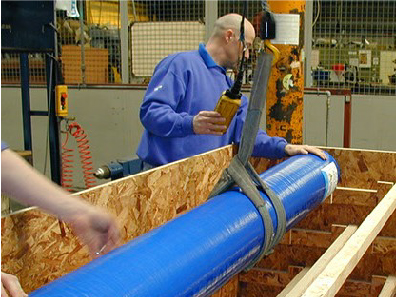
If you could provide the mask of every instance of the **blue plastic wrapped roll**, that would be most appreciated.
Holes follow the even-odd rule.
[[[264,238],[263,220],[250,200],[236,188],[211,199],[204,204],[137,238],[117,249],[60,278],[30,294],[29,296],[170,296],[204,296],[212,294],[229,280],[233,276],[245,268],[259,254]],[[297,223],[333,192],[340,177],[338,165],[331,155],[326,162],[313,154],[292,157],[266,171],[260,176],[280,198],[286,211],[286,224],[287,230]],[[277,220],[273,206],[266,195],[262,194],[273,222],[274,232],[276,232]]]

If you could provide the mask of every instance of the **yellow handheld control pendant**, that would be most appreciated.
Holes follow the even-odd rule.
[[[64,117],[68,116],[68,87],[65,85],[58,85],[55,87],[56,105],[56,115]]]
[[[219,131],[225,133],[228,128],[232,120],[241,104],[241,100],[239,95],[238,98],[233,99],[228,96],[229,95],[227,91],[225,91],[219,99],[215,108],[215,111],[221,114],[226,120],[227,121],[223,124],[227,127],[227,129],[226,129]]]

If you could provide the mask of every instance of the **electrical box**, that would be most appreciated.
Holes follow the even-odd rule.
[[[58,85],[55,87],[56,103],[56,115],[59,116],[64,117],[68,116],[68,87],[65,85]]]
[[[54,1],[1,1],[1,44],[2,50],[18,50],[36,52],[49,51],[53,51],[55,48]]]

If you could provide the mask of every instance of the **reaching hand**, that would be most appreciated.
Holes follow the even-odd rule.
[[[2,282],[1,291],[1,297],[24,297],[28,296],[22,289],[17,277],[14,275],[9,274],[2,272],[1,273],[1,284]]]
[[[223,135],[223,131],[227,129],[228,128],[224,125],[220,125],[225,122],[225,118],[221,116],[218,112],[212,111],[200,111],[193,119],[193,129],[195,134],[204,134]]]
[[[306,145],[301,145],[287,144],[285,148],[285,150],[286,154],[290,156],[302,154],[302,155],[306,155],[309,153],[316,155],[317,155],[323,159],[326,160],[327,158],[326,154],[320,149],[312,146]]]
[[[88,210],[88,213],[79,213],[64,219],[73,226],[72,227],[77,236],[88,246],[90,253],[93,258],[97,257],[99,254],[108,252],[117,246],[119,239],[119,232],[114,220],[111,216],[104,212],[100,211],[100,208],[93,207]]]

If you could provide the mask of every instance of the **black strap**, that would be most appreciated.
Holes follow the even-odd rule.
[[[286,214],[282,203],[280,199],[257,174],[248,160],[252,153],[256,136],[259,128],[259,124],[262,112],[265,105],[266,91],[272,63],[272,55],[263,52],[259,57],[258,62],[253,81],[252,94],[249,102],[247,115],[243,130],[238,153],[232,160],[229,167],[225,169],[219,181],[215,186],[210,195],[210,198],[223,192],[236,183],[252,202],[261,215],[265,231],[264,241],[259,254],[249,265],[247,269],[251,268],[266,255],[270,253],[272,249],[282,238],[286,231]],[[275,236],[272,221],[265,201],[257,188],[259,187],[265,192],[272,203],[277,216],[277,228]]]

